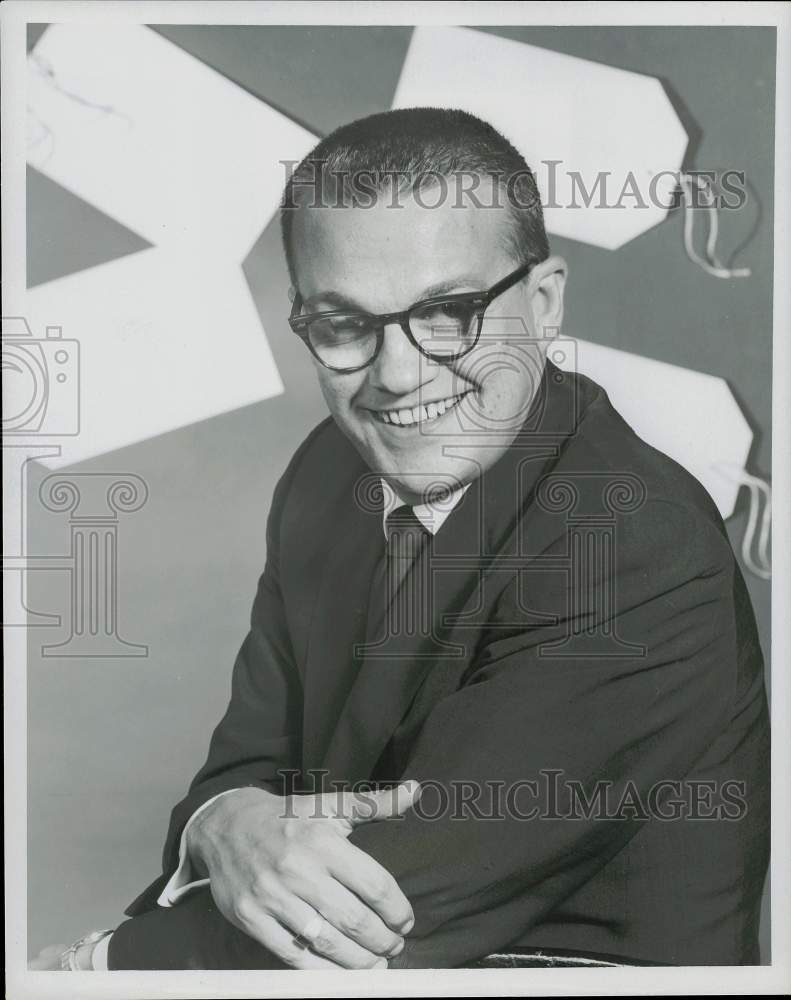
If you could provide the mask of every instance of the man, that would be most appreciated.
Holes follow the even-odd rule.
[[[534,180],[520,154],[490,126],[462,112],[412,108],[376,115],[340,129],[321,142],[288,182],[282,231],[293,285],[292,329],[306,344],[331,414],[299,448],[275,491],[268,523],[266,563],[234,674],[231,702],[213,737],[207,762],[172,815],[161,878],[136,901],[115,933],[76,946],[70,960],[79,967],[133,968],[317,968],[446,967],[543,961],[542,956],[641,964],[750,964],[758,961],[757,924],[768,853],[768,726],[762,658],[747,593],[716,508],[701,486],[679,466],[638,439],[591,380],[560,371],[545,355],[562,322],[566,263],[550,254]]]

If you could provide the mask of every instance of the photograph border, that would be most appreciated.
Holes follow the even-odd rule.
[[[27,971],[27,928],[27,766],[26,629],[5,629],[6,924],[7,994],[11,999],[60,997],[237,997],[456,996],[716,994],[781,994],[791,991],[791,968],[787,946],[791,936],[791,788],[791,677],[787,666],[791,658],[791,481],[788,430],[791,425],[791,306],[788,276],[791,271],[791,198],[788,181],[791,165],[789,129],[775,128],[774,291],[772,449],[773,515],[772,646],[772,767],[771,966],[529,970],[391,970],[379,972],[216,972],[212,971],[76,973],[77,980],[56,973]],[[171,2],[47,2],[9,0],[0,7],[2,70],[3,314],[23,316],[25,287],[25,92],[26,30],[29,23],[92,21],[141,23],[263,25],[355,25],[474,24],[610,26],[710,26],[765,25],[777,27],[776,122],[791,121],[791,74],[789,70],[791,7],[784,3],[487,3]]]

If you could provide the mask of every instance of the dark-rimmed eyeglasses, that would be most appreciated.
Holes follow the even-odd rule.
[[[326,311],[301,315],[302,298],[296,293],[289,321],[291,328],[305,343],[316,359],[325,367],[337,373],[353,373],[371,365],[383,346],[385,325],[398,323],[413,346],[425,357],[439,363],[448,363],[462,357],[475,347],[480,337],[484,314],[491,302],[526,276],[539,259],[531,258],[486,291],[457,293],[431,297],[420,301],[403,311],[377,315],[355,310]]]

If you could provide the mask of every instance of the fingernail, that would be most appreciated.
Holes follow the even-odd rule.
[[[382,958],[375,963],[374,968],[384,969],[388,967],[388,963],[386,959]]]
[[[402,951],[404,947],[404,942],[402,938],[388,953],[391,957],[395,957],[397,955]]]
[[[401,934],[406,934],[410,932],[414,926],[414,918],[410,918],[403,926],[401,930]]]

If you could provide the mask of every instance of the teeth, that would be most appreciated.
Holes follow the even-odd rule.
[[[455,396],[444,400],[430,403],[425,406],[418,406],[408,409],[379,411],[378,415],[384,423],[403,426],[435,419],[450,409],[460,401],[461,396]]]

